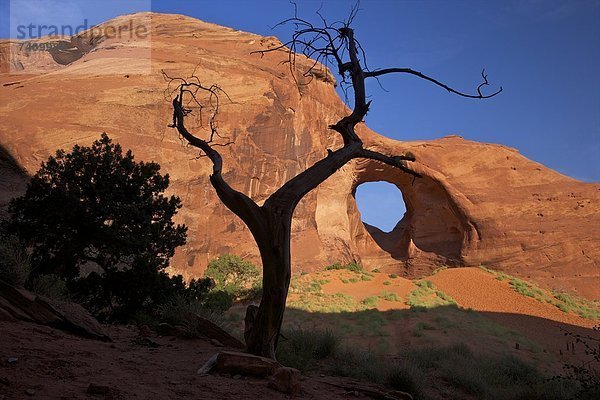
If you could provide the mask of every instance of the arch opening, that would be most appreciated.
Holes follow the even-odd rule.
[[[399,188],[395,185],[385,181],[378,181],[376,182],[367,182],[357,186],[354,196],[363,224],[369,228],[376,228],[386,234],[392,232],[405,216],[406,208],[402,193]]]

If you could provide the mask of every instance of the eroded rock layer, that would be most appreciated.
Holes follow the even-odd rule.
[[[209,260],[229,251],[258,261],[255,244],[244,224],[219,202],[209,183],[210,163],[192,148],[186,147],[169,127],[171,111],[162,70],[171,76],[189,76],[194,70],[204,84],[218,83],[233,101],[222,102],[219,123],[220,131],[236,143],[220,149],[225,160],[225,179],[260,203],[280,185],[340,145],[335,133],[326,128],[348,111],[335,92],[333,76],[326,70],[317,70],[308,84],[297,87],[282,52],[261,56],[251,52],[279,44],[278,40],[218,26],[183,16],[146,13],[117,18],[106,24],[121,25],[131,18],[139,25],[143,21],[151,26],[151,40],[97,38],[91,46],[79,46],[71,64],[53,54],[15,53],[16,43],[0,42],[0,119],[0,143],[5,151],[4,160],[13,160],[31,174],[58,148],[69,149],[75,144],[88,145],[104,131],[134,153],[138,159],[158,161],[173,180],[170,191],[182,197],[184,206],[177,218],[189,226],[189,243],[177,252],[171,268],[187,277],[201,275]],[[418,158],[413,167],[425,177],[417,180],[374,161],[359,160],[345,166],[298,205],[293,224],[293,264],[296,272],[315,270],[331,263],[357,261],[365,266],[416,277],[443,265],[482,265],[529,278],[551,288],[572,290],[591,298],[600,298],[600,184],[586,184],[559,174],[520,155],[516,150],[497,145],[470,142],[456,136],[421,142],[402,142],[385,139],[362,125],[360,132],[367,146],[391,155],[410,151]],[[396,185],[402,191],[408,211],[393,231],[387,234],[362,223],[352,194],[360,183],[383,180]],[[3,161],[0,201],[23,190],[15,169]],[[192,127],[201,136],[204,132],[200,126]],[[309,63],[300,59],[298,68]]]

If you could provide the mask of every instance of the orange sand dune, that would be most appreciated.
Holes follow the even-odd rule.
[[[465,268],[455,268],[443,270],[427,279],[433,282],[438,289],[453,297],[461,307],[483,312],[518,314],[533,316],[564,323],[589,328],[600,323],[600,321],[585,319],[571,313],[564,313],[554,306],[520,294],[513,290],[507,281],[498,281],[494,275],[475,267],[467,267]]]

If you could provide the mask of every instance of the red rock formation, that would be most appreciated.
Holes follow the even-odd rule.
[[[219,126],[236,143],[223,149],[227,180],[259,202],[288,179],[327,154],[326,149],[339,145],[337,135],[326,128],[347,110],[335,92],[332,75],[320,70],[309,84],[298,89],[287,66],[280,63],[287,55],[271,53],[261,57],[252,51],[280,43],[277,39],[233,30],[182,16],[144,13],[109,21],[116,25],[132,17],[138,25],[151,20],[151,42],[102,38],[79,59],[66,66],[43,54],[22,54],[11,58],[8,42],[0,42],[0,95],[6,100],[0,107],[0,143],[17,162],[32,174],[56,148],[70,149],[76,142],[88,146],[104,130],[126,148],[132,148],[138,159],[158,161],[172,177],[171,191],[181,196],[184,206],[178,218],[190,227],[188,244],[176,254],[171,268],[189,277],[201,274],[209,260],[228,251],[257,260],[257,251],[247,228],[219,202],[208,182],[210,163],[182,145],[173,129],[166,128],[171,116],[170,100],[166,98],[162,69],[172,76],[188,76],[197,67],[197,74],[204,83],[218,83],[234,102],[222,104]],[[347,165],[301,202],[295,214],[292,254],[296,271],[317,269],[334,262],[360,261],[368,268],[378,267],[415,277],[442,265],[484,265],[535,280],[548,287],[574,290],[587,297],[600,298],[600,184],[584,184],[548,169],[503,146],[477,143],[454,137],[418,142],[400,142],[386,139],[364,127],[360,130],[365,142],[384,153],[399,154],[409,150],[418,158],[415,167],[425,177],[416,180],[373,161],[359,161]],[[408,213],[389,235],[363,225],[352,194],[360,183],[382,180],[398,185],[404,196]],[[20,73],[12,73],[7,63],[17,61],[23,67]]]

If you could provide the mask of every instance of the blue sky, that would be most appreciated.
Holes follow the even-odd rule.
[[[502,85],[505,91],[495,98],[483,101],[459,98],[412,76],[389,76],[382,81],[387,93],[374,84],[367,87],[374,104],[365,122],[382,135],[402,140],[431,139],[450,134],[458,134],[468,139],[502,144],[516,148],[525,156],[567,175],[589,182],[600,182],[600,32],[600,0],[505,0],[499,1],[463,0],[418,1],[364,0],[354,26],[358,38],[366,49],[371,68],[394,66],[410,67],[435,77],[461,90],[473,90],[479,82],[481,69],[485,67],[492,85]],[[150,1],[14,0],[0,0],[0,36],[7,37],[7,4],[14,12],[40,14],[57,21],[79,21],[83,15],[92,25],[122,13],[146,10],[189,15],[200,19],[264,35],[276,35],[285,41],[291,32],[287,28],[271,30],[270,26],[291,15],[294,8],[286,1],[208,1],[158,0]],[[298,1],[300,16],[312,19],[323,2],[322,13],[330,20],[344,19],[354,1],[338,0]],[[379,226],[393,219],[383,207],[373,207],[377,199],[388,195],[380,189],[371,189],[368,202],[359,201],[364,220]]]

